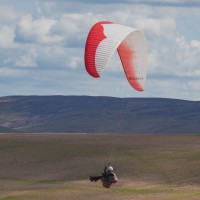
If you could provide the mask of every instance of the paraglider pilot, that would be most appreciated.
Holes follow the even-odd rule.
[[[101,176],[90,176],[90,181],[95,182],[99,180],[103,181],[102,182],[102,185],[106,188],[110,188],[110,187],[112,184],[117,182],[118,180],[118,179],[115,173],[114,172],[113,168],[110,164],[109,162],[108,166],[106,163],[104,170],[104,171]]]

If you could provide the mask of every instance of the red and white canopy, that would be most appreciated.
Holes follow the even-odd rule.
[[[85,66],[88,73],[92,76],[96,78],[100,77],[105,67],[109,62],[113,54],[117,50],[121,60],[127,79],[133,88],[139,91],[143,91],[145,86],[147,70],[147,47],[146,40],[142,31],[134,28],[106,21],[102,21],[95,24],[91,29],[88,35],[85,48]]]

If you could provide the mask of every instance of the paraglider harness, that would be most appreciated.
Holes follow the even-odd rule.
[[[102,185],[107,188],[110,188],[111,184],[116,183],[118,179],[113,170],[113,167],[109,164],[110,165],[105,165],[104,171],[101,176],[90,176],[90,181],[95,182],[99,180],[103,181],[102,182]]]

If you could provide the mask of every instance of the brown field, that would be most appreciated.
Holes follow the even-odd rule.
[[[129,199],[145,200],[149,199],[160,200],[200,200],[200,135],[113,135],[103,134],[99,135],[85,134],[0,134],[0,200],[24,200],[67,199],[86,200],[95,199],[95,200],[107,198],[116,200]],[[120,181],[110,189],[104,189],[100,182],[92,183],[88,180],[89,175],[100,174],[106,162],[112,163]]]

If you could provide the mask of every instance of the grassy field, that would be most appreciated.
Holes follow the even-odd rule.
[[[0,200],[24,200],[67,199],[86,200],[95,199],[95,200],[107,198],[116,200],[120,199],[130,199],[145,200],[149,199],[162,200],[200,200],[200,135],[110,135],[104,134],[98,135],[84,134],[2,134],[0,136]],[[104,189],[100,182],[92,183],[88,180],[89,175],[100,174],[106,162],[112,163],[120,181],[110,189]]]

